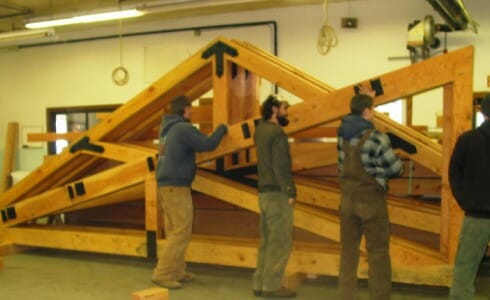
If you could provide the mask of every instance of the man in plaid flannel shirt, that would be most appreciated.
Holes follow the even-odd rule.
[[[341,190],[341,203],[339,207],[341,252],[339,278],[339,291],[341,300],[351,300],[356,299],[357,279],[357,270],[359,259],[359,247],[362,235],[365,234],[369,266],[369,287],[370,299],[377,300],[390,299],[391,287],[391,266],[389,252],[390,226],[386,199],[388,179],[402,174],[404,169],[402,161],[395,155],[388,136],[376,130],[372,122],[374,116],[373,99],[371,95],[365,94],[356,94],[351,101],[351,114],[343,118],[338,133],[338,147],[339,179]]]

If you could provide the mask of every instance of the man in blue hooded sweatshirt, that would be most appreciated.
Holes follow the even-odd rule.
[[[339,280],[339,292],[341,300],[356,300],[357,280],[357,271],[359,259],[359,248],[362,235],[365,234],[369,266],[369,286],[370,300],[383,300],[390,299],[391,287],[391,267],[389,251],[390,225],[387,208],[387,180],[392,177],[399,176],[403,171],[403,163],[394,153],[387,135],[375,129],[372,120],[374,116],[373,99],[371,95],[365,94],[357,94],[350,101],[351,114],[343,118],[338,133],[338,150],[339,176],[341,191],[341,202],[339,210],[340,220],[340,234],[341,250]]]
[[[193,277],[190,273],[186,273],[186,266],[184,258],[186,250],[191,238],[193,215],[193,205],[191,195],[191,185],[194,179],[196,167],[195,161],[197,152],[211,151],[216,149],[223,137],[227,131],[227,125],[220,124],[210,136],[204,135],[189,122],[192,113],[190,100],[185,96],[178,96],[171,102],[170,115],[163,115],[160,131],[160,153],[156,173],[160,206],[163,211],[165,233],[167,244],[160,256],[151,280],[156,284],[163,287],[173,289],[181,287],[182,282],[192,281]]]

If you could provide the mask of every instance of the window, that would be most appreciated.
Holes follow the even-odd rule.
[[[106,113],[110,113],[120,106],[118,105],[103,105],[99,106],[68,107],[54,108],[47,108],[47,126],[48,132],[62,133],[77,132],[84,132],[99,123]],[[58,141],[48,143],[48,154],[59,154],[70,142],[66,140],[56,140]]]

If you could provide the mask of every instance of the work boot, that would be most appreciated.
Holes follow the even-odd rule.
[[[195,275],[191,273],[185,273],[185,274],[182,278],[178,280],[181,283],[185,283],[193,281],[195,279]]]
[[[157,285],[164,288],[171,289],[177,289],[181,287],[182,285],[180,282],[172,280],[160,280],[152,279],[152,282]]]
[[[282,287],[277,290],[273,291],[264,291],[262,292],[262,296],[266,298],[291,298],[296,297],[296,292],[293,291],[285,287]]]

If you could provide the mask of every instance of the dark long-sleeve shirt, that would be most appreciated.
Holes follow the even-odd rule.
[[[458,203],[468,216],[490,218],[490,207],[489,188],[488,190],[490,175],[490,121],[486,120],[479,128],[466,132],[459,137],[451,157],[449,169],[449,179],[452,192]]]
[[[258,182],[259,192],[266,192],[281,191],[285,193],[291,198],[296,198],[296,188],[293,180],[291,156],[289,147],[288,138],[284,131],[278,124],[267,121],[263,121],[257,126],[254,137],[257,151],[258,165]]]

